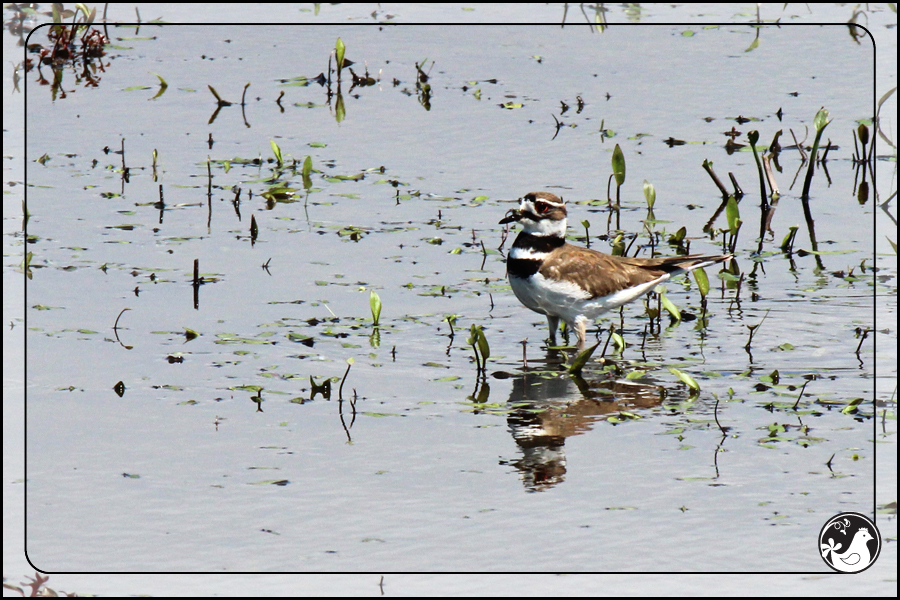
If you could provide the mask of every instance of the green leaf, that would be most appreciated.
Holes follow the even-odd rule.
[[[709,291],[710,286],[708,276],[703,268],[699,268],[694,270],[693,271],[693,275],[696,282],[701,295],[701,298],[705,298]]]
[[[740,216],[738,204],[734,196],[729,196],[726,206],[726,216],[729,230],[732,235],[736,234],[738,230],[738,221],[740,220]]]
[[[682,381],[686,385],[691,389],[696,391],[700,391],[700,386],[690,375],[670,366],[668,370]]]
[[[292,201],[294,194],[297,190],[287,187],[288,186],[277,185],[260,194],[265,199],[278,202],[279,201]]]
[[[165,90],[168,86],[168,85],[164,78],[158,74],[156,73],[151,72],[152,75],[154,75],[158,78],[160,82],[160,86],[161,90]]]
[[[572,374],[576,374],[580,373],[584,366],[590,359],[595,350],[600,345],[600,341],[598,343],[590,347],[579,353],[568,368],[568,372]]]
[[[665,293],[661,293],[660,296],[662,306],[668,311],[675,320],[679,321],[681,320],[680,311],[671,300],[670,301]]]
[[[823,131],[831,121],[828,119],[829,113],[824,107],[816,113],[814,120],[814,124],[816,128],[816,134],[810,154],[808,167],[801,198],[809,199],[809,192],[813,175],[817,161],[817,155]]]
[[[341,38],[337,38],[335,49],[336,53],[337,65],[338,74],[340,74],[343,65],[345,53],[345,45],[342,41]]]
[[[479,351],[482,357],[483,364],[485,364],[487,360],[490,356],[490,349],[485,335],[482,327],[478,325],[477,332],[477,340]]]
[[[278,167],[283,166],[283,159],[280,147],[278,145],[274,140],[269,140],[276,159]]]
[[[470,336],[467,341],[473,348],[476,362],[479,372],[483,372],[487,360],[490,355],[490,351],[482,326],[477,326],[473,323],[470,327]],[[479,360],[479,353],[481,357]]]
[[[858,411],[858,405],[863,402],[863,398],[856,398],[851,400],[849,404],[841,411],[844,414],[852,414]]]
[[[685,226],[681,226],[673,235],[671,235],[668,241],[672,244],[678,245],[682,244],[686,237],[687,231]]]
[[[829,113],[827,109],[821,108],[817,113],[814,119],[814,124],[818,132],[822,132],[830,122],[829,118]]]
[[[788,234],[786,234],[780,247],[783,251],[787,251],[790,247],[798,229],[798,226],[790,226]]]
[[[618,143],[615,145],[612,157],[612,167],[614,176],[618,186],[624,185],[626,174],[625,157]]]
[[[867,126],[861,123],[857,129],[857,133],[860,141],[864,146],[868,144],[869,138],[869,130]]]
[[[382,304],[380,298],[376,292],[373,289],[370,293],[370,305],[373,321],[373,326],[378,326],[382,307]]]
[[[87,6],[85,3],[75,3],[75,7],[80,10],[86,16],[84,17],[89,17],[92,11]]]
[[[308,190],[312,187],[312,183],[310,175],[312,170],[312,161],[310,156],[307,156],[303,164],[302,171],[301,170],[302,181],[304,189]]]
[[[654,186],[646,180],[644,180],[643,189],[648,208],[652,209],[654,206],[656,198],[656,194]]]

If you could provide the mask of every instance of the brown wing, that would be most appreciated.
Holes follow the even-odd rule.
[[[724,255],[713,255],[709,256],[697,255],[647,259],[613,256],[582,247],[566,244],[555,253],[553,261],[546,261],[539,271],[545,277],[567,281],[576,282],[593,297],[602,297],[619,291],[623,289],[652,281],[667,273],[679,274],[703,263],[721,262],[731,257]]]

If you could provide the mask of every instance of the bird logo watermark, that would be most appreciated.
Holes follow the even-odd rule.
[[[860,513],[846,512],[833,516],[821,530],[819,537],[819,546],[822,559],[835,571],[847,573],[857,573],[863,571],[873,564],[880,554],[881,546],[881,536],[873,521]]]

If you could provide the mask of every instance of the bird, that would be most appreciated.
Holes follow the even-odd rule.
[[[867,566],[871,560],[871,555],[868,547],[867,542],[874,539],[866,527],[862,527],[857,531],[852,540],[849,547],[842,553],[836,552],[841,548],[842,544],[836,543],[829,537],[829,545],[823,545],[823,558],[829,551],[833,554],[831,563],[835,569],[844,572],[858,572]]]
[[[732,255],[696,255],[654,258],[638,258],[610,255],[566,242],[567,212],[565,204],[558,196],[548,192],[530,192],[521,198],[519,208],[510,209],[498,224],[520,223],[522,228],[507,256],[507,277],[515,295],[527,308],[546,316],[550,332],[550,344],[556,346],[556,333],[561,319],[577,335],[578,351],[584,351],[587,326],[597,317],[608,311],[633,301],[671,277],[732,259]]]

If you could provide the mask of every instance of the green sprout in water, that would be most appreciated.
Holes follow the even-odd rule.
[[[616,204],[620,205],[620,187],[624,184],[626,176],[625,158],[620,146],[616,143],[612,156],[612,167],[613,173],[610,179],[615,178],[617,186],[616,191]]]
[[[304,189],[308,191],[312,186],[311,176],[312,168],[312,161],[310,156],[307,156],[304,161],[301,173],[303,185]]]
[[[382,306],[381,300],[377,293],[374,290],[370,292],[370,306],[373,322],[373,327],[378,327],[379,323]]]
[[[798,230],[798,226],[789,226],[789,233],[785,237],[780,247],[782,251],[788,254],[792,252],[793,248],[793,244]]]
[[[341,72],[344,65],[345,48],[345,44],[342,42],[341,38],[337,38],[335,49],[336,55],[336,59],[337,77],[339,82],[341,79]]]
[[[668,370],[677,377],[680,381],[686,385],[695,393],[700,391],[700,387],[698,383],[688,374],[673,367],[669,367]]]
[[[677,322],[681,322],[681,315],[680,311],[677,307],[666,295],[665,291],[659,292],[659,297],[662,307],[670,314],[672,319]]]
[[[738,233],[742,224],[738,203],[734,196],[729,196],[725,210],[728,227],[728,231],[730,235],[728,246],[731,253],[733,253],[736,246]]]
[[[612,249],[611,253],[615,256],[624,256],[625,250],[625,245],[624,238],[620,233],[614,240],[612,244]]]
[[[282,168],[283,164],[283,158],[281,150],[277,143],[273,140],[270,140],[270,142],[276,161],[278,168]]]
[[[656,196],[655,187],[648,180],[644,180],[643,188],[646,201],[649,208],[651,212],[655,204]]]
[[[816,134],[810,155],[809,161],[809,165],[805,180],[801,198],[808,199],[810,186],[816,163],[818,150],[823,132],[827,125],[831,122],[828,118],[830,113],[823,107],[817,113],[814,119],[814,125],[816,129]]]
[[[580,374],[584,366],[590,359],[592,355],[601,342],[598,343],[584,350],[576,355],[572,362],[567,368],[568,372],[575,375]]]
[[[478,373],[485,374],[486,362],[490,356],[490,349],[482,326],[477,326],[473,323],[470,328],[470,336],[467,341],[473,348]]]
[[[698,286],[698,289],[701,295],[701,300],[706,298],[710,288],[709,280],[704,268],[699,268],[691,271]]]
[[[447,323],[450,329],[450,333],[449,336],[452,340],[455,336],[453,325],[457,322],[457,320],[460,315],[454,314],[444,316]]]
[[[692,271],[692,273],[701,296],[701,316],[697,324],[697,328],[700,329],[705,328],[707,324],[706,314],[707,302],[707,298],[710,288],[709,280],[704,268],[699,268]]]
[[[656,219],[653,210],[655,204],[656,196],[655,188],[652,183],[644,179],[643,190],[648,209],[646,224],[650,227],[652,227],[652,222]]]

